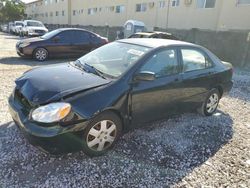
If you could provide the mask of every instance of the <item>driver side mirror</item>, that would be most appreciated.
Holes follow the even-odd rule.
[[[155,73],[148,71],[143,71],[139,73],[134,76],[134,81],[150,81],[155,80]]]
[[[57,36],[53,38],[52,41],[56,43],[59,42],[60,38],[60,37]]]

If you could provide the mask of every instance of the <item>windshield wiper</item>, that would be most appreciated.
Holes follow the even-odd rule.
[[[72,62],[75,67],[83,71],[88,72],[84,67],[82,63],[81,64],[80,60],[76,60],[75,62]]]
[[[105,74],[103,73],[97,69],[93,66],[86,63],[83,64],[86,65],[89,69],[90,67],[91,71],[87,71],[93,73],[105,79],[107,78],[103,75]]]

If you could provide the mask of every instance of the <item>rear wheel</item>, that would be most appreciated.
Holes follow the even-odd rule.
[[[34,54],[33,55],[36,60],[41,61],[45,61],[48,57],[48,51],[46,49],[42,48],[37,48],[34,52]]]
[[[109,112],[105,112],[95,117],[89,124],[84,133],[83,138],[83,150],[87,155],[92,156],[98,156],[104,154],[109,149],[112,147],[119,137],[122,131],[122,124],[120,119],[115,113]]]
[[[206,99],[203,103],[202,105],[198,110],[199,113],[205,116],[211,116],[217,109],[219,102],[220,98],[220,94],[218,90],[219,89],[212,89],[209,93]]]

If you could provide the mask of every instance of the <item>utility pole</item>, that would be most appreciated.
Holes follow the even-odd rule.
[[[170,4],[170,0],[168,0],[167,9],[167,16],[166,25],[166,29],[168,29],[169,25],[169,18]]]
[[[68,0],[68,25],[71,25],[72,23],[71,17],[72,13],[72,0]]]

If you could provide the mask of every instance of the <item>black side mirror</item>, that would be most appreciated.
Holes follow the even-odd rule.
[[[135,75],[134,80],[135,81],[150,81],[155,80],[155,73],[148,71],[143,71]]]
[[[57,36],[52,39],[53,41],[53,42],[57,43],[60,39],[61,38]]]

